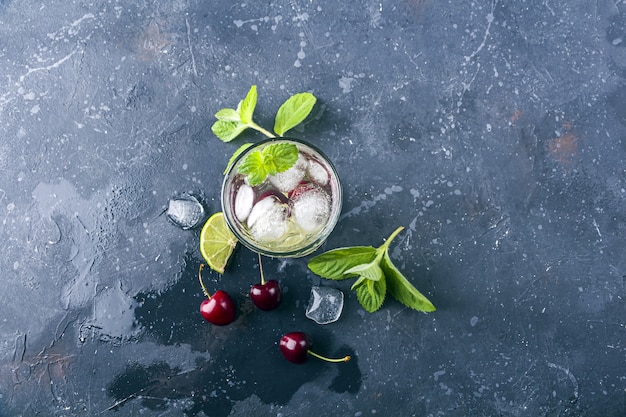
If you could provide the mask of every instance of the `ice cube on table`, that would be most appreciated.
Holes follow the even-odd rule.
[[[336,321],[339,319],[342,312],[344,301],[344,294],[339,290],[334,288],[328,287],[313,286],[311,289],[309,302],[305,312],[306,317],[314,321],[319,324],[328,324]]]
[[[203,205],[199,202],[197,198],[192,195],[184,194],[173,198],[169,201],[166,217],[175,224],[185,230],[190,229],[198,225],[205,217],[205,211]]]
[[[238,220],[242,222],[246,220],[252,209],[254,200],[254,192],[252,188],[248,185],[242,184],[238,190],[235,199],[235,214]]]
[[[285,171],[269,177],[269,180],[273,187],[284,193],[287,193],[292,190],[301,182],[305,175],[308,167],[308,161],[300,152],[298,158],[298,159],[292,167]]]
[[[310,160],[308,167],[308,174],[312,181],[318,184],[323,186],[327,185],[330,179],[329,173],[325,167],[320,163],[316,161]]]
[[[327,222],[330,215],[331,203],[331,199],[327,192],[313,183],[309,183],[298,187],[294,192],[292,198],[293,204],[292,213],[297,224],[306,232],[310,232],[322,226]]]
[[[287,212],[286,208],[276,196],[270,196],[261,200],[254,205],[251,210],[247,220],[247,224],[253,237],[260,242],[269,242],[274,241],[280,238],[286,233],[288,228],[287,217]]]

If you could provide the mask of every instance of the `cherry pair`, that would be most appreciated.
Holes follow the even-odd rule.
[[[203,300],[200,306],[200,312],[204,319],[212,324],[222,326],[230,324],[235,320],[236,314],[236,308],[234,302],[228,293],[222,290],[218,290],[211,296],[204,285],[202,279],[201,273],[204,266],[201,263],[198,274],[200,283],[203,291],[207,298]],[[267,311],[274,309],[280,304],[281,298],[281,291],[279,283],[275,280],[265,281],[262,266],[260,253],[259,256],[259,265],[260,269],[261,283],[253,285],[250,290],[250,296],[253,302],[259,309]]]

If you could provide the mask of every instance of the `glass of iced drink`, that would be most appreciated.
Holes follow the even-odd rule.
[[[329,159],[319,150],[306,142],[289,138],[274,138],[257,143],[245,150],[232,164],[225,176],[222,188],[221,200],[222,208],[227,224],[241,243],[253,251],[270,257],[300,257],[309,254],[315,250],[326,240],[338,221],[342,204],[342,193],[339,179],[336,171]],[[298,150],[298,159],[292,167],[281,173],[267,176],[260,185],[250,186],[246,176],[241,174],[238,169],[241,162],[251,152],[262,149],[271,144],[282,142],[295,144]]]

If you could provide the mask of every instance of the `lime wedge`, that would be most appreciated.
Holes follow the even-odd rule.
[[[219,273],[223,274],[226,266],[238,242],[236,238],[229,228],[225,220],[222,212],[217,212],[208,219],[201,230],[200,239],[200,251],[203,257],[210,268]]]

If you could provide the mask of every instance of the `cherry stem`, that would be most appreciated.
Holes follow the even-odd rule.
[[[325,361],[334,363],[347,362],[352,358],[348,355],[342,358],[328,358],[320,355],[310,350],[306,351],[311,355],[317,358]]]
[[[207,290],[203,282],[201,273],[204,267],[204,264],[200,264],[198,274],[199,279],[203,292],[208,299],[211,299],[211,296]]]
[[[265,282],[263,270],[261,258],[261,254],[259,252],[258,254],[259,264],[261,280],[261,285],[265,285]]]

